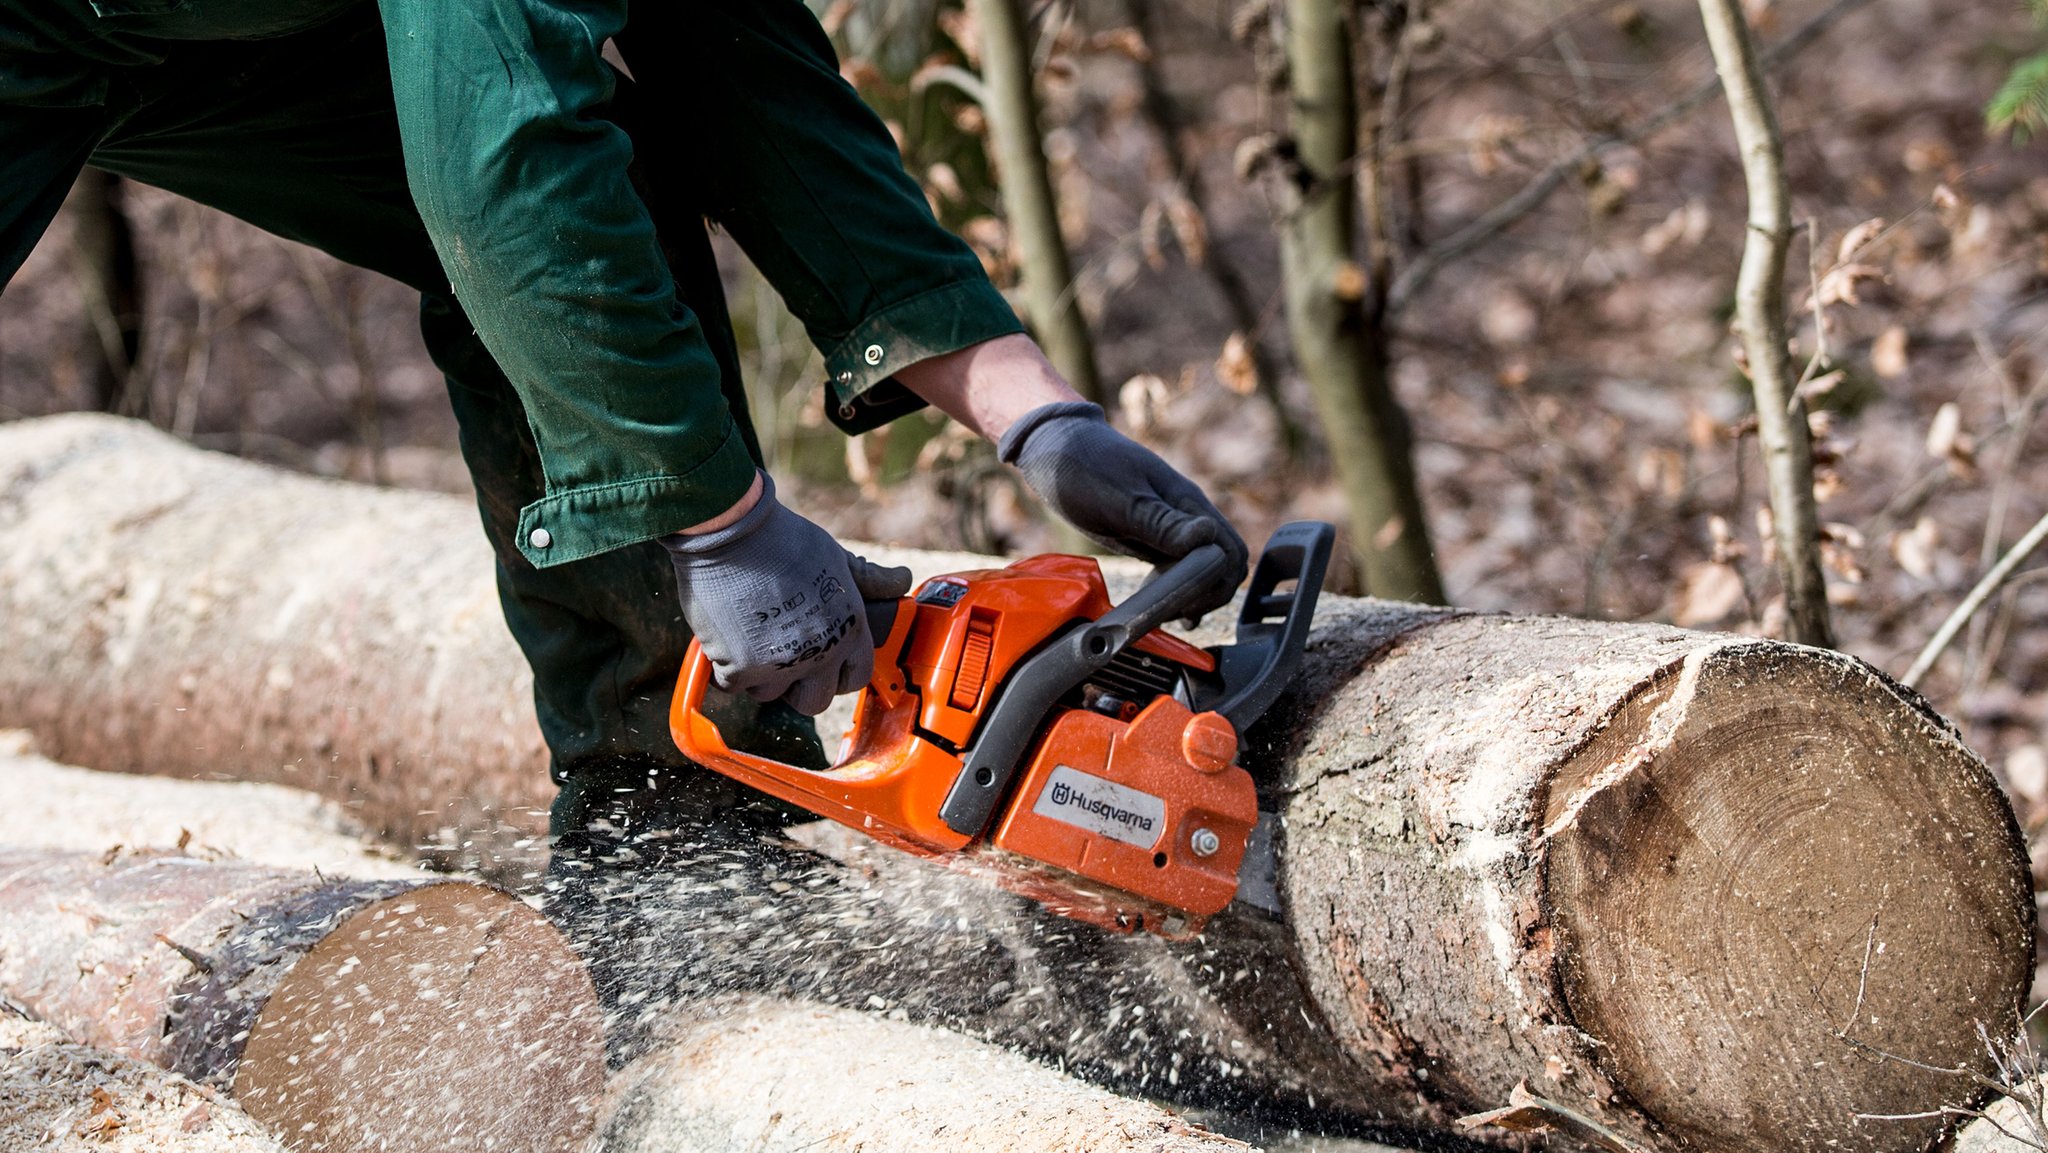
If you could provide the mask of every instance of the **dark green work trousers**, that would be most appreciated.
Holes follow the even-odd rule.
[[[85,164],[166,189],[417,288],[423,293],[422,328],[428,350],[445,375],[485,527],[497,555],[499,589],[507,621],[535,670],[539,716],[564,792],[556,807],[557,827],[580,825],[582,797],[643,782],[649,771],[684,766],[667,733],[666,706],[689,635],[678,609],[669,562],[659,544],[643,543],[540,571],[521,555],[514,538],[520,510],[544,494],[540,458],[521,402],[456,304],[408,191],[383,39],[374,6],[366,4],[311,32],[276,39],[179,43],[163,63],[118,71],[105,105],[85,108],[0,108],[0,185],[17,192],[0,201],[0,286],[13,276]],[[716,267],[687,184],[654,168],[641,177],[685,304],[697,313],[724,375],[724,391],[757,459]],[[808,749],[816,743],[802,718],[778,714],[757,718],[763,728]],[[640,92],[623,83],[613,117],[631,133]]]

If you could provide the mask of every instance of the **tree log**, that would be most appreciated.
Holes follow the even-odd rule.
[[[200,778],[227,775],[299,786],[344,802],[357,819],[401,845],[491,848],[540,834],[552,789],[532,702],[532,677],[501,619],[489,551],[471,507],[447,496],[366,490],[194,451],[138,422],[77,414],[0,426],[0,531],[10,540],[0,570],[0,723],[32,730],[43,753],[68,764]]]
[[[1863,1123],[1856,1115],[1923,1113],[1957,1098],[1955,1079],[1914,1066],[1988,1065],[1976,1029],[2008,1029],[2028,982],[2034,926],[2021,838],[1994,778],[1922,700],[1854,658],[1793,646],[1650,626],[1476,615],[1329,597],[1298,683],[1253,734],[1247,762],[1285,822],[1282,920],[1228,916],[1192,945],[1108,937],[894,854],[842,845],[838,858],[765,852],[718,867],[620,875],[600,885],[585,945],[652,1029],[675,1004],[734,988],[884,1010],[966,1029],[1114,1084],[1279,1121],[1401,1137],[1446,1133],[1456,1116],[1505,1105],[1518,1083],[1650,1150],[1920,1150],[1941,1129],[1941,1118]],[[461,503],[285,478],[100,421],[71,417],[0,429],[0,700],[0,723],[33,727],[46,748],[108,750],[116,767],[206,740],[216,769],[271,777],[284,760],[263,743],[305,730],[291,709],[344,716],[363,699],[408,708],[433,630],[391,631],[318,677],[319,644],[349,643],[355,624],[262,640],[275,606],[347,622],[456,620],[483,579],[388,580],[378,567],[422,564],[385,525],[487,568]],[[453,761],[454,740],[437,733],[432,778],[331,769],[326,788],[346,780],[384,804],[439,805],[438,787],[486,812],[539,777],[510,778],[492,741],[473,742],[474,772]],[[509,660],[491,679],[449,666],[434,688],[435,710],[452,718],[502,711]],[[138,665],[218,711],[190,719],[132,690]],[[291,550],[261,548],[283,534],[374,543],[305,562]],[[179,497],[131,509],[141,476],[175,477]],[[251,698],[272,721],[244,738],[218,739]],[[292,675],[274,682],[234,650],[244,636]],[[148,730],[147,746],[93,735]]]
[[[251,1116],[283,1135],[298,1149],[340,1153],[457,1147],[559,1153],[574,1148],[592,1127],[604,1069],[599,1014],[584,968],[543,918],[502,891],[468,882],[349,881],[158,854],[125,857],[0,850],[0,993],[82,1042],[170,1069],[196,1083],[229,1092]]]
[[[1252,1149],[1242,1142],[1211,1134],[1147,1103],[1129,1100],[1078,1082],[1016,1054],[934,1030],[843,1010],[761,999],[744,999],[693,1014],[647,1057],[624,1070],[613,1087],[601,1135],[606,1149],[624,1153],[722,1153],[734,1149],[849,1153],[943,1149],[987,1153],[1225,1153]]]
[[[50,1025],[22,1018],[0,1001],[0,1149],[39,1153],[283,1153],[285,1148],[230,1101],[165,1069],[77,1043]]]

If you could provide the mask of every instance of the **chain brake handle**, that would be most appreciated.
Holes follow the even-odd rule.
[[[1241,735],[1268,710],[1299,668],[1319,594],[1334,547],[1335,527],[1325,521],[1302,521],[1287,523],[1274,532],[1259,560],[1245,594],[1233,644],[1213,650],[1222,687],[1220,699],[1208,705],[1211,711],[1222,714]],[[1282,592],[1279,586],[1291,583],[1292,587]]]

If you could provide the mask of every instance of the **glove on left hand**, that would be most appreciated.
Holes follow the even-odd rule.
[[[860,689],[872,676],[874,652],[863,601],[893,599],[909,592],[910,570],[877,566],[844,550],[825,530],[777,502],[772,479],[763,474],[763,490],[757,504],[732,525],[707,533],[674,535],[661,539],[673,561],[683,613],[696,634],[721,687],[761,701],[784,699],[796,710],[812,717],[824,711],[833,695]]]

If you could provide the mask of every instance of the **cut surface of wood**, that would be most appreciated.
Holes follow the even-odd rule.
[[[294,1149],[331,1153],[452,1146],[553,1153],[572,1148],[590,1128],[601,1087],[603,1052],[596,1000],[580,962],[540,915],[502,891],[469,882],[333,881],[311,875],[157,855],[106,857],[0,850],[0,993],[83,1042],[159,1065],[232,1095],[252,1117],[279,1132]]]

